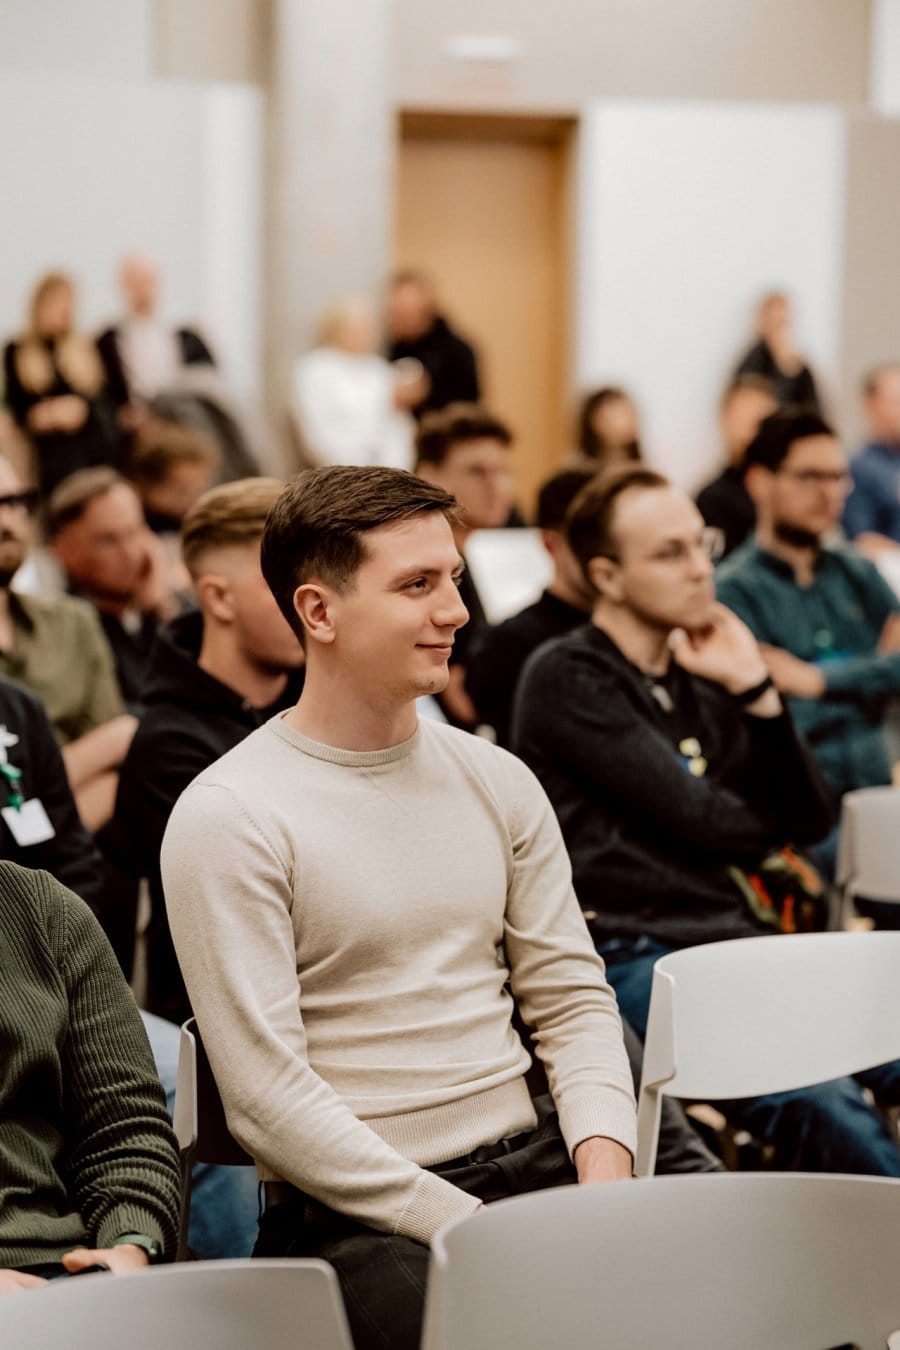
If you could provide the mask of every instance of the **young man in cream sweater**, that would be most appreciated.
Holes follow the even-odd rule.
[[[468,618],[457,591],[462,565],[450,530],[454,499],[441,489],[394,469],[335,466],[308,471],[289,484],[270,513],[262,548],[263,575],[308,652],[306,685],[297,707],[267,723],[198,777],[176,804],[163,844],[162,874],[175,944],[233,1132],[255,1159],[268,1190],[257,1255],[321,1256],[338,1268],[357,1347],[417,1347],[430,1242],[443,1224],[503,1196],[571,1182],[608,1182],[632,1175],[634,1098],[616,1005],[572,891],[569,863],[552,809],[530,771],[510,755],[461,731],[417,719],[415,699],[444,689],[454,634]],[[539,1118],[524,1079],[531,1059],[512,1023],[514,1000],[532,1032],[557,1112]]]

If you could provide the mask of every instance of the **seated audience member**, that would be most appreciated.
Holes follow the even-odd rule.
[[[216,481],[220,458],[215,443],[201,433],[170,423],[151,419],[137,432],[128,466],[129,477],[137,490],[148,526],[159,535],[179,532],[183,518],[194,504]]]
[[[305,459],[313,463],[378,464],[410,469],[413,457],[414,421],[403,409],[404,387],[394,367],[377,352],[378,335],[374,313],[368,303],[358,299],[336,307],[322,321],[319,344],[297,360],[293,383],[293,412]]]
[[[481,397],[476,354],[472,346],[453,330],[445,318],[438,313],[433,288],[425,275],[415,271],[401,271],[391,278],[387,295],[386,316],[389,344],[388,354],[391,361],[414,361],[424,368],[426,380],[412,385],[412,397],[405,405],[419,417],[457,402],[474,403]]]
[[[127,705],[139,708],[146,666],[158,628],[186,608],[185,598],[171,588],[164,546],[146,525],[139,497],[133,486],[113,469],[101,468],[79,472],[60,485],[49,501],[47,528],[52,549],[65,571],[71,591],[94,605],[114,656],[119,684]]]
[[[626,391],[618,387],[606,386],[589,393],[582,402],[578,422],[578,461],[589,461],[597,470],[615,465],[620,462],[638,461],[642,459],[638,410]]]
[[[112,814],[117,772],[134,732],[135,720],[124,712],[111,651],[92,607],[69,596],[42,597],[17,593],[11,588],[13,579],[25,561],[31,536],[29,513],[35,495],[24,490],[10,463],[0,458],[0,674],[19,680],[41,698],[62,748],[67,772],[84,824],[97,831]]]
[[[757,308],[756,319],[757,340],[736,366],[735,378],[749,374],[761,376],[771,384],[774,395],[779,405],[806,405],[819,408],[820,402],[813,374],[796,344],[793,334],[793,321],[791,301],[784,292],[772,291],[763,296]]]
[[[726,457],[726,468],[700,491],[696,503],[707,525],[719,529],[723,536],[723,557],[728,556],[752,533],[755,525],[755,508],[743,482],[743,459],[747,447],[755,435],[763,418],[775,411],[777,404],[769,385],[762,377],[747,375],[737,378],[724,393],[720,409],[720,425]]]
[[[455,497],[459,507],[454,519],[454,534],[460,553],[464,555],[465,544],[474,529],[502,527],[508,520],[514,499],[511,454],[512,435],[508,427],[479,405],[453,404],[438,413],[431,414],[420,423],[416,446],[418,476]],[[463,570],[459,590],[469,618],[465,629],[456,632],[450,658],[450,676],[440,695],[441,706],[451,723],[473,731],[478,721],[477,711],[464,686],[469,646],[476,632],[487,623],[484,607],[471,576]]]
[[[183,524],[183,556],[196,588],[200,612],[185,614],[161,631],[151,657],[144,694],[145,711],[120,776],[115,816],[106,848],[125,871],[150,880],[151,918],[147,934],[147,1006],[159,1015],[180,1023],[191,1013],[167,924],[159,870],[160,847],[171,810],[181,793],[197,775],[275,713],[296,703],[302,683],[303,650],[260,573],[259,550],[267,513],[279,496],[283,484],[275,479],[256,478],[214,488],[195,505]]]
[[[112,406],[105,388],[103,365],[93,340],[75,330],[75,290],[72,281],[65,274],[50,273],[39,282],[32,297],[29,329],[23,336],[7,345],[4,352],[6,399],[11,412],[33,444],[42,493],[47,496],[62,479],[75,470],[116,460],[119,446]]]
[[[189,327],[174,327],[160,316],[161,281],[157,265],[147,257],[132,255],[122,261],[119,280],[125,306],[124,317],[100,336],[98,346],[122,427],[132,433],[151,416],[194,428],[211,436],[219,448],[223,478],[241,477],[256,472],[257,465],[246,441],[240,418],[225,391],[211,350],[197,331]]]
[[[493,727],[498,745],[509,746],[513,697],[525,661],[542,643],[565,634],[589,619],[594,596],[564,534],[565,516],[575,497],[594,476],[594,470],[574,468],[557,473],[542,486],[538,495],[536,524],[542,532],[543,543],[553,562],[553,578],[537,602],[496,626],[484,626],[473,636],[466,671],[466,690],[476,706],[479,722]]]
[[[103,933],[84,902],[48,875],[0,861],[0,1034],[5,1051],[0,1091],[0,1294],[38,1287],[51,1277],[74,1274],[101,1263],[115,1273],[126,1273],[174,1255],[180,1200],[180,1181],[177,1149],[147,1039],[136,1006]]]
[[[575,889],[624,1015],[641,1036],[646,1029],[653,965],[666,952],[695,944],[776,932],[775,910],[765,907],[766,857],[789,844],[805,845],[824,836],[832,822],[828,796],[767,672],[763,655],[746,624],[715,600],[706,529],[694,504],[658,475],[640,467],[625,467],[588,485],[573,506],[568,525],[570,543],[597,595],[591,624],[537,651],[522,674],[515,718],[514,745],[542,782],[557,813],[573,866]],[[773,1146],[778,1167],[900,1176],[900,1146],[882,1116],[865,1102],[863,1083],[891,1102],[900,1101],[900,1062],[858,1076],[792,1092],[719,1105],[729,1118]],[[781,923],[790,927],[791,908],[786,898]]]
[[[893,549],[900,545],[900,363],[878,366],[866,376],[863,386],[864,405],[870,439],[849,463],[854,485],[844,507],[843,523],[845,531],[859,550],[873,557],[884,548]]]
[[[443,1224],[499,1197],[565,1183],[613,1181],[631,1176],[635,1125],[632,1086],[617,1010],[572,893],[568,861],[550,805],[524,765],[487,742],[416,715],[416,699],[446,685],[453,635],[467,618],[457,587],[461,564],[449,517],[455,504],[448,492],[392,469],[334,466],[305,472],[287,486],[268,518],[262,549],[262,569],[284,614],[306,647],[307,676],[298,706],[254,732],[188,786],[174,808],[163,845],[162,872],[173,937],[232,1131],[256,1160],[268,1185],[257,1256],[322,1256],[339,1271],[356,1347],[418,1348],[430,1240]],[[525,1081],[530,1058],[512,1024],[514,998],[546,1068],[557,1113],[538,1118]]]
[[[109,900],[104,862],[80,820],[50,724],[38,699],[17,684],[0,678],[0,805],[4,808],[0,823],[0,858],[28,869],[45,871],[85,901],[103,925],[108,921]],[[199,1259],[248,1256],[256,1233],[257,1189],[254,1169],[198,1164],[193,1167],[189,1244]],[[164,1084],[170,1114],[174,1106],[180,1036],[178,1026],[147,1013],[141,1013],[158,1074]],[[674,1156],[694,1168],[702,1165],[682,1146]]]
[[[718,597],[746,622],[762,645],[766,662],[781,693],[790,699],[793,716],[836,797],[854,788],[890,783],[891,767],[883,727],[886,700],[900,692],[900,601],[875,568],[848,547],[828,547],[823,540],[837,525],[850,482],[845,455],[832,429],[815,413],[786,409],[764,420],[746,455],[746,483],[757,510],[757,535],[723,565],[717,577]]]

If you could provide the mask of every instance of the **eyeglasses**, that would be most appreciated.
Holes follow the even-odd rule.
[[[723,555],[725,542],[724,532],[716,527],[706,526],[694,541],[676,540],[669,540],[646,558],[646,562],[683,566],[698,552],[712,563],[716,563]],[[602,554],[618,564],[621,560],[620,556],[611,554]]]
[[[828,471],[812,469],[779,469],[780,475],[794,481],[800,487],[825,487],[838,488],[847,492],[852,485],[852,477],[849,471]]]
[[[38,492],[34,489],[0,495],[0,508],[7,507],[13,510],[29,513],[33,511],[37,504],[38,498]]]

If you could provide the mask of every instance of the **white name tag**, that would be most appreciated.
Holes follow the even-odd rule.
[[[55,830],[40,799],[29,799],[18,810],[10,806],[3,808],[0,813],[8,826],[16,843],[21,847],[33,846],[47,841],[55,837]]]

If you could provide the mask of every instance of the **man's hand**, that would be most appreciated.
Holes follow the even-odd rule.
[[[40,1277],[11,1269],[1,1269],[0,1274],[0,1297],[20,1291],[45,1285],[48,1281]]]
[[[761,648],[762,653],[775,684],[780,693],[791,696],[809,699],[818,699],[824,695],[826,686],[825,677],[820,668],[796,657],[783,649],[766,645]]]
[[[579,1184],[591,1184],[627,1180],[632,1179],[633,1163],[632,1156],[621,1144],[607,1137],[595,1136],[581,1141],[574,1150],[573,1159],[577,1172]]]
[[[160,622],[167,622],[179,613],[179,605],[168,580],[169,564],[162,541],[148,527],[144,534],[145,560],[142,575],[135,593],[134,602],[141,613],[153,613]]]
[[[765,679],[767,671],[758,643],[750,630],[738,616],[721,604],[715,604],[710,620],[703,628],[690,631],[676,630],[670,641],[675,660],[688,672],[722,685],[732,694],[739,694],[755,686]]]
[[[900,613],[892,613],[887,618],[881,632],[878,645],[878,654],[888,654],[900,651]]]
[[[71,1274],[97,1264],[103,1264],[109,1266],[111,1272],[118,1274],[130,1273],[147,1267],[149,1263],[147,1252],[142,1248],[130,1243],[124,1243],[107,1249],[93,1249],[78,1247],[65,1254],[62,1258],[62,1263],[66,1270]]]

